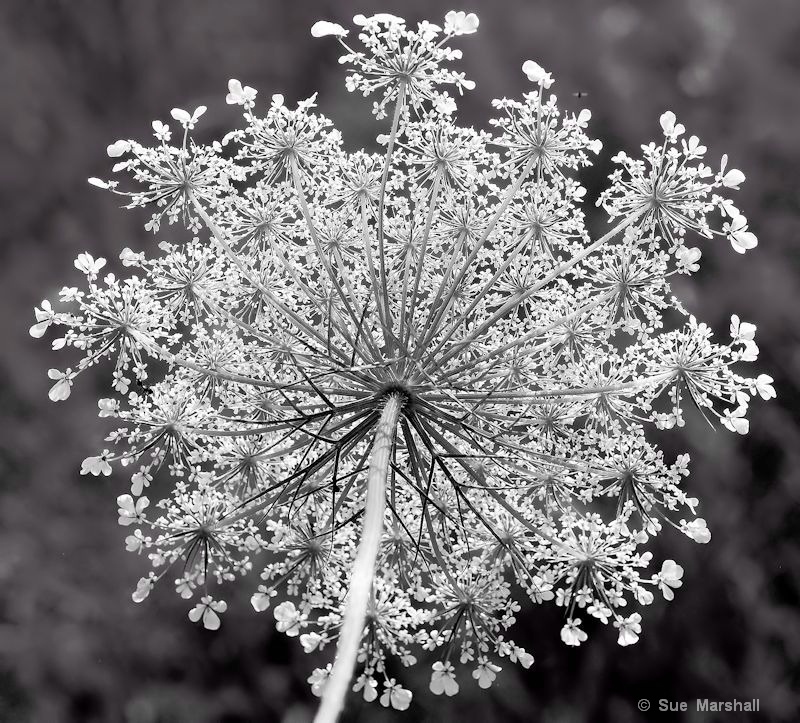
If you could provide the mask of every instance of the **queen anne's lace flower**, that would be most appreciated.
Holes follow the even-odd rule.
[[[432,693],[438,695],[446,694],[448,696],[452,696],[458,693],[459,687],[452,664],[449,662],[437,662],[433,664],[433,670],[429,687]]]
[[[618,643],[622,646],[627,646],[636,643],[639,638],[639,633],[641,633],[641,615],[637,612],[628,617],[615,621],[613,625],[619,629]]]
[[[221,624],[219,615],[225,612],[227,608],[227,604],[223,601],[215,601],[209,596],[204,596],[201,600],[188,614],[189,619],[193,622],[198,622],[202,620],[203,627],[209,630],[218,630]]]
[[[442,28],[427,22],[421,22],[415,30],[407,29],[403,18],[383,13],[367,17],[358,14],[353,20],[362,27],[358,37],[365,50],[353,50],[342,39],[342,33],[329,31],[329,26],[340,27],[330,23],[314,25],[319,34],[323,26],[329,34],[336,34],[347,52],[338,61],[354,68],[346,80],[347,89],[367,96],[377,91],[381,92],[381,99],[374,104],[374,112],[379,119],[385,116],[387,105],[397,98],[401,99],[400,108],[405,102],[418,112],[422,112],[425,101],[437,108],[445,95],[436,86],[453,85],[461,92],[473,89],[476,85],[462,74],[444,67],[443,63],[461,58],[461,52],[447,47],[443,44],[453,37],[476,32],[479,18],[474,14],[450,12],[445,20],[444,37],[439,38]]]
[[[551,74],[547,72],[537,63],[531,60],[528,60],[523,63],[522,69],[529,81],[539,84],[545,89],[548,89],[554,82]]]
[[[662,565],[661,571],[654,577],[665,599],[670,600],[674,599],[674,594],[673,590],[682,587],[682,579],[684,572],[683,568],[672,560],[665,560]]]
[[[59,303],[41,302],[29,333],[37,339],[58,328],[53,347],[78,352],[69,369],[50,369],[50,399],[64,401],[80,373],[110,357],[114,396],[98,401],[99,414],[118,425],[80,472],[106,477],[116,465],[129,468],[131,490],[116,498],[127,549],[153,565],[131,596],[141,603],[164,577],[189,604],[189,619],[216,630],[227,605],[211,593],[233,579],[256,572],[251,604],[314,656],[338,652],[336,664],[315,670],[308,681],[322,700],[319,721],[335,719],[347,690],[401,711],[413,704],[400,672],[419,661],[431,666],[430,690],[438,695],[454,696],[463,684],[488,688],[510,661],[529,669],[534,657],[509,638],[522,600],[564,608],[563,643],[575,647],[588,639],[587,617],[616,628],[620,645],[633,645],[642,633],[641,607],[653,603],[657,590],[669,601],[683,584],[683,567],[668,559],[655,574],[645,544],[665,528],[706,544],[712,535],[687,489],[688,454],[667,461],[645,430],[683,425],[687,405],[736,433],[747,433],[749,402],[776,396],[771,376],[743,377],[739,366],[757,359],[756,325],[732,316],[729,343],[684,310],[670,289],[672,275],[698,273],[703,251],[687,243],[689,233],[727,238],[738,253],[757,245],[747,221],[727,197],[745,178],[724,159],[716,173],[703,162],[707,149],[668,111],[659,119],[663,141],[642,146],[643,160],[619,152],[610,187],[597,201],[617,224],[595,240],[587,230],[581,204],[586,194],[575,175],[602,147],[588,134],[589,110],[564,111],[549,90],[553,76],[532,60],[522,66],[534,88],[520,99],[496,99],[492,133],[458,126],[451,91],[474,86],[449,65],[462,54],[449,44],[478,30],[476,15],[452,11],[439,26],[424,21],[413,28],[394,15],[355,16],[359,44],[349,46],[342,25],[321,20],[312,35],[335,36],[344,47],[348,90],[376,96],[375,115],[392,114],[382,154],[346,151],[340,135],[310,97],[289,108],[280,94],[259,105],[256,90],[232,78],[225,101],[243,112],[243,125],[206,146],[193,137],[206,109],[172,111],[173,124],[153,121],[154,147],[125,139],[110,144],[108,154],[134,184],[89,180],[153,211],[147,229],[183,220],[188,238],[164,240],[149,253],[124,248],[119,261],[132,275],[121,280],[104,260],[84,253],[74,262],[86,285],[61,289]],[[151,505],[143,490],[169,490]]]
[[[566,645],[573,646],[577,646],[588,639],[588,635],[580,628],[581,620],[569,619],[563,627],[561,631],[561,639]]]
[[[397,710],[403,711],[409,708],[412,698],[412,692],[397,684],[395,678],[387,679],[384,693],[380,696],[380,703],[386,707],[391,707]]]

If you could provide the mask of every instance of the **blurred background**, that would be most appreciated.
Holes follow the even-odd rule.
[[[152,118],[167,119],[171,107],[209,106],[198,137],[216,137],[237,123],[239,110],[223,102],[231,76],[259,89],[262,101],[279,91],[291,102],[319,90],[320,109],[335,120],[352,149],[370,143],[381,130],[361,100],[346,93],[335,41],[311,39],[308,30],[317,18],[348,23],[355,12],[386,11],[439,23],[451,5],[437,0],[303,0],[171,0],[2,0],[0,15],[0,425],[0,721],[174,723],[307,720],[315,704],[305,679],[319,663],[273,629],[272,615],[254,615],[249,603],[252,580],[227,594],[230,608],[219,633],[206,632],[186,620],[186,605],[166,585],[139,606],[129,599],[145,563],[124,551],[124,531],[116,525],[115,497],[127,489],[124,478],[79,477],[80,460],[99,449],[107,429],[95,413],[111,370],[83,377],[68,401],[57,406],[47,400],[52,351],[28,337],[34,304],[78,280],[71,262],[81,250],[115,259],[122,247],[149,249],[157,242],[141,228],[146,217],[118,209],[119,200],[86,184],[86,178],[110,173],[105,146],[119,138],[147,139]],[[687,488],[698,497],[714,536],[706,547],[665,532],[655,557],[673,557],[685,567],[684,585],[670,605],[658,601],[645,612],[645,631],[638,645],[620,649],[613,629],[598,629],[579,650],[559,643],[560,610],[528,607],[519,616],[516,639],[537,657],[530,671],[507,669],[486,693],[467,682],[454,700],[428,694],[429,666],[406,672],[403,682],[415,695],[412,709],[402,716],[354,701],[345,718],[355,721],[631,721],[675,719],[675,714],[638,712],[639,698],[674,700],[760,698],[761,715],[729,714],[718,720],[797,721],[800,698],[800,474],[800,316],[798,223],[800,159],[800,7],[795,0],[493,0],[467,0],[458,8],[480,14],[480,32],[462,40],[463,68],[478,86],[462,103],[461,118],[485,126],[491,98],[521,93],[527,87],[519,65],[530,57],[554,73],[564,107],[592,109],[592,134],[605,142],[596,166],[582,176],[592,198],[601,190],[615,150],[633,151],[659,134],[658,116],[668,108],[707,145],[712,167],[723,152],[748,176],[737,201],[761,240],[758,248],[741,258],[724,241],[700,242],[705,266],[678,290],[691,310],[725,335],[731,312],[758,325],[759,369],[775,377],[778,400],[754,404],[750,435],[744,438],[711,429],[692,414],[685,430],[668,436],[667,454],[690,451],[693,462]]]

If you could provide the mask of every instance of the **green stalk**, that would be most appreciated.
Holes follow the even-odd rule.
[[[402,395],[394,392],[388,396],[376,429],[370,460],[367,483],[366,504],[361,538],[352,571],[342,628],[340,633],[336,660],[323,692],[320,706],[314,719],[314,723],[335,723],[344,707],[364,629],[367,608],[373,583],[376,560],[383,531],[386,502],[386,489],[392,450],[404,400]]]
[[[392,155],[399,128],[399,123],[405,103],[406,89],[406,84],[403,80],[398,86],[397,98],[386,152],[379,196],[377,218],[378,229],[377,234],[380,269],[380,279],[382,287],[385,323],[387,327],[391,329],[393,324],[388,292],[388,287],[385,262],[384,235],[384,212],[386,188]]]

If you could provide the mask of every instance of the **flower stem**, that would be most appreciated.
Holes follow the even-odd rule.
[[[406,89],[406,84],[403,80],[398,86],[397,98],[386,153],[379,196],[377,219],[378,228],[377,234],[380,270],[380,277],[384,306],[384,313],[387,328],[392,328],[392,318],[389,300],[385,261],[384,238],[384,212],[386,188],[392,155],[399,127],[399,123],[405,103]]]
[[[375,565],[383,529],[386,502],[385,495],[391,455],[399,419],[404,400],[401,394],[393,393],[388,396],[376,429],[370,460],[367,483],[366,504],[361,538],[352,570],[347,602],[337,650],[337,656],[329,679],[324,689],[320,706],[313,723],[335,723],[343,708],[363,634],[366,613],[374,576]]]
[[[443,368],[446,362],[459,353],[466,347],[475,342],[484,332],[517,308],[525,301],[530,298],[547,285],[578,264],[606,243],[631,226],[643,215],[643,211],[639,211],[630,216],[624,221],[617,225],[596,241],[554,269],[542,279],[527,289],[521,294],[514,296],[467,335],[465,339],[459,341],[443,354],[435,363],[436,369]],[[460,316],[444,337],[428,355],[429,360],[434,358],[452,336],[459,325],[464,322]]]

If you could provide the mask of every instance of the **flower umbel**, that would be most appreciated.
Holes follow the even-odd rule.
[[[251,604],[310,653],[336,648],[336,660],[307,679],[321,700],[317,721],[336,720],[348,691],[401,711],[414,705],[398,671],[424,658],[431,666],[430,691],[455,696],[463,684],[489,688],[512,662],[530,668],[534,658],[509,637],[523,598],[564,607],[563,643],[577,647],[589,637],[588,617],[617,628],[619,645],[632,645],[643,635],[640,608],[691,583],[672,559],[653,572],[647,542],[666,527],[706,544],[711,534],[686,488],[688,454],[668,462],[647,431],[683,424],[687,399],[709,420],[744,435],[750,399],[775,397],[771,376],[743,377],[738,367],[756,359],[755,326],[734,316],[727,344],[682,308],[670,289],[671,276],[700,271],[701,250],[686,244],[687,234],[725,237],[740,254],[757,245],[755,237],[727,195],[745,179],[724,160],[716,173],[702,162],[707,149],[668,112],[661,116],[662,141],[643,146],[643,161],[620,152],[609,189],[597,200],[615,224],[596,239],[585,228],[579,172],[603,146],[588,135],[589,110],[565,111],[549,92],[553,76],[533,60],[522,67],[533,87],[519,99],[498,99],[491,133],[457,125],[455,101],[442,86],[464,92],[475,85],[448,65],[462,55],[449,44],[478,30],[476,15],[452,11],[440,26],[425,21],[412,28],[394,15],[355,16],[358,45],[340,24],[320,20],[311,31],[315,37],[334,36],[344,48],[348,90],[376,96],[375,115],[391,115],[381,154],[345,151],[340,134],[309,97],[290,108],[279,94],[263,105],[255,89],[233,78],[224,100],[243,112],[243,125],[207,145],[193,138],[205,109],[171,111],[177,125],[154,121],[155,145],[121,139],[107,149],[132,186],[91,178],[93,184],[125,196],[129,207],[150,207],[149,231],[182,221],[187,233],[162,241],[153,255],[125,248],[119,258],[132,277],[100,276],[107,262],[82,253],[74,264],[87,281],[35,309],[34,338],[59,328],[53,347],[77,352],[67,370],[50,369],[52,401],[65,401],[83,370],[113,358],[112,397],[99,400],[100,415],[119,423],[99,452],[83,461],[81,473],[105,477],[117,466],[131,467],[130,489],[116,498],[127,549],[149,559],[153,569],[139,581],[132,599],[141,603],[167,574],[189,606],[188,618],[213,631],[228,607],[218,596],[226,581],[257,572]],[[151,505],[144,488],[170,490]]]

